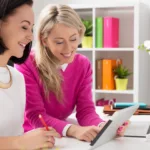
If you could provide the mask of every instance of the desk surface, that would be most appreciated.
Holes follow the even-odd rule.
[[[135,138],[119,137],[95,149],[96,150],[109,150],[107,149],[116,150],[125,150],[129,149],[129,150],[133,149],[140,150],[146,150],[150,149],[150,139],[148,140],[144,138]],[[56,146],[51,150],[88,150],[89,148],[90,147],[88,142],[83,142],[76,139],[65,137],[64,138],[58,139],[56,139]],[[133,115],[130,120],[134,122],[149,122],[150,124],[150,116],[148,115]],[[97,113],[105,120],[109,119],[110,117],[102,113],[103,108],[97,107],[96,110]],[[69,118],[68,120],[74,120],[75,116],[75,114],[72,114]]]

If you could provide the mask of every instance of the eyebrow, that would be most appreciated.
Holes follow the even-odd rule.
[[[56,39],[64,39],[61,37],[56,37],[58,38],[53,38]],[[74,34],[69,37],[71,37],[77,34],[75,32]]]
[[[20,23],[26,22],[30,25],[31,25],[30,21],[26,20],[24,20]],[[33,25],[34,27],[34,24]]]

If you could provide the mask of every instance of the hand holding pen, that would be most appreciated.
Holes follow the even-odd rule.
[[[49,129],[41,114],[39,114],[39,118],[44,127],[45,127],[48,132],[49,130]]]
[[[57,137],[56,135],[57,138],[59,134],[59,137],[61,137],[59,133],[53,128],[52,127],[48,127],[48,126],[43,118],[41,114],[39,114],[39,118],[44,127],[45,127],[47,131],[51,131],[52,134],[53,132],[54,138],[57,133]]]
[[[37,149],[52,148],[54,147],[55,141],[54,137],[60,138],[60,134],[56,132],[56,130],[51,127],[48,128],[48,127],[45,122],[45,120],[43,123],[43,119],[40,119],[42,123],[44,126],[44,128],[39,128],[32,130],[28,132],[27,132],[21,136],[19,136],[15,143],[15,144],[18,150],[19,149]],[[46,130],[45,128],[46,126]]]

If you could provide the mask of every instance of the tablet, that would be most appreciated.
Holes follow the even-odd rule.
[[[139,105],[133,105],[135,106],[130,106],[130,107],[119,110],[114,113],[110,121],[109,119],[108,121],[101,131],[99,132],[95,138],[90,144],[90,148],[91,150],[96,148],[103,144],[104,144],[109,141],[115,138],[116,136],[117,131],[119,127],[123,125],[123,123],[127,121],[135,112],[139,107]]]

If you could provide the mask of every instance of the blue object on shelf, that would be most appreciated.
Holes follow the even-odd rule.
[[[140,103],[136,102],[130,102],[132,103],[128,102],[118,102],[114,103],[114,106],[112,107],[117,108],[123,108],[132,106],[137,105],[139,105],[139,108],[146,108],[147,106],[147,104],[139,102]]]

